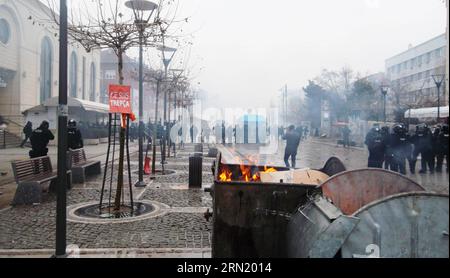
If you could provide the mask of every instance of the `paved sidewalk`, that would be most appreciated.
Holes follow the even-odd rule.
[[[155,204],[160,204],[159,212],[153,216],[127,221],[120,221],[105,223],[78,222],[70,217],[72,208],[99,201],[103,175],[91,177],[83,184],[75,184],[67,194],[68,213],[67,232],[67,243],[71,250],[80,248],[80,257],[137,257],[150,258],[154,257],[167,258],[199,258],[211,256],[211,222],[205,219],[204,212],[212,206],[211,195],[202,189],[188,189],[188,157],[194,150],[194,145],[189,145],[183,150],[178,151],[179,158],[167,158],[168,163],[166,169],[175,170],[173,174],[165,176],[158,176],[152,181],[149,176],[143,176],[147,186],[143,188],[131,187],[136,201],[151,202]],[[52,194],[44,194],[45,198],[41,204],[33,206],[6,207],[0,210],[0,257],[49,257],[53,252],[55,241],[56,196]],[[203,170],[203,187],[209,187],[213,181],[211,170],[211,163],[215,159],[204,157]],[[137,180],[138,156],[136,152],[131,155],[131,162],[132,184]],[[101,154],[101,150],[93,148],[89,155]],[[115,186],[111,192],[114,197]],[[126,200],[129,193],[125,190]],[[157,162],[158,169],[162,166]]]

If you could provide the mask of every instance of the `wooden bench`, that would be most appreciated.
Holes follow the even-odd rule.
[[[56,189],[57,171],[53,171],[50,157],[46,156],[35,158],[29,160],[15,161],[11,162],[15,180],[18,185],[12,204],[13,205],[20,205],[27,204],[25,205],[41,203],[42,198],[42,191],[44,191],[44,184],[50,183],[49,190],[53,191]],[[71,186],[71,171],[67,170],[68,188]]]
[[[70,149],[71,155],[72,168],[71,166],[73,182],[76,183],[84,183],[86,180],[86,176],[92,174],[101,174],[101,161],[87,161],[86,156],[84,149],[80,148],[81,149],[71,150]]]

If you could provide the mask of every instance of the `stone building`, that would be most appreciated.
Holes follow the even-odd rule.
[[[446,34],[444,33],[416,46],[410,46],[409,49],[386,60],[385,63],[387,77],[390,82],[390,87],[389,98],[391,105],[397,109],[401,109],[425,107],[436,107],[438,102],[438,96],[436,86],[432,77],[433,75],[446,73],[447,47],[447,41]],[[448,92],[445,92],[446,86],[442,86],[440,92],[440,102],[443,107],[448,101]],[[393,111],[389,111],[391,115]]]
[[[47,100],[58,95],[59,51],[59,32],[49,8],[37,0],[0,0],[0,114],[6,119],[19,125],[23,125],[24,119],[23,115],[24,111],[42,104]],[[95,103],[99,103],[100,95],[100,51],[86,52],[82,46],[69,40],[68,96]]]

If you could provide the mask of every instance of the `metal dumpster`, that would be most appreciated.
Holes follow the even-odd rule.
[[[286,257],[286,230],[291,214],[299,205],[307,202],[312,195],[320,194],[321,189],[313,185],[303,185],[283,183],[262,183],[256,180],[250,181],[242,180],[241,173],[243,168],[249,169],[254,176],[268,168],[272,168],[277,171],[288,170],[288,168],[267,166],[222,164],[220,152],[213,166],[214,178],[214,184],[211,189],[211,194],[213,198],[213,222],[212,245],[212,256],[221,258],[260,257]],[[321,171],[332,176],[339,169],[346,169],[338,158],[333,158],[327,162]],[[226,167],[228,174],[228,181],[221,181],[223,173]]]

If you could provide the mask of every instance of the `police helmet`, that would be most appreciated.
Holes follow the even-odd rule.
[[[424,134],[428,132],[429,130],[429,128],[427,124],[421,124],[416,127],[416,131],[421,134]]]
[[[448,134],[449,132],[449,126],[447,124],[443,124],[445,125],[442,125],[441,132],[444,132],[442,133]]]
[[[406,129],[403,124],[396,124],[393,128],[394,133],[396,134],[400,134],[405,132],[406,130]]]
[[[41,123],[40,127],[43,128],[48,129],[49,127],[49,122],[45,120]]]
[[[74,119],[70,119],[68,123],[68,126],[71,127],[76,127],[76,121]]]

